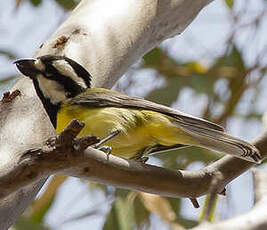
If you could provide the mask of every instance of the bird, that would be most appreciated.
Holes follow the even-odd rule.
[[[211,122],[182,112],[163,105],[152,102],[139,97],[133,97],[113,90],[102,88],[91,88],[92,75],[81,65],[77,62],[65,56],[46,55],[35,58],[20,59],[14,62],[20,72],[24,75],[32,80],[35,89],[57,133],[62,132],[69,122],[75,119],[84,122],[85,126],[78,136],[87,136],[92,134],[103,140],[101,144],[105,143],[111,150],[111,154],[128,159],[132,159],[139,160],[151,154],[185,147],[194,146],[200,147],[231,155],[255,163],[259,163],[261,159],[259,151],[255,146],[247,142],[231,136],[226,133],[223,127]]]

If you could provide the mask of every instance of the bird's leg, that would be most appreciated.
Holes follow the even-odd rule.
[[[99,149],[99,147],[111,139],[117,136],[121,131],[120,130],[116,130],[112,132],[111,132],[109,136],[106,137],[99,142],[95,145],[95,148]]]
[[[148,155],[153,149],[153,146],[150,146],[146,147],[139,151],[137,155],[130,159],[137,160],[135,161],[140,162],[144,164],[149,160],[149,157],[148,157],[144,155]]]
[[[112,149],[110,146],[105,146],[99,147],[108,141],[109,140],[117,136],[120,132],[120,130],[116,130],[112,132],[111,131],[110,135],[103,139],[95,145],[95,148],[100,150],[106,153],[107,155],[107,161],[109,158],[110,153],[111,155]]]

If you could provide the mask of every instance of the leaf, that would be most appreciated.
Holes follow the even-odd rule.
[[[154,90],[148,94],[146,98],[150,100],[154,101],[158,103],[170,106],[174,102],[175,102],[180,92],[183,88],[187,86],[194,89],[198,93],[207,93],[207,91],[210,95],[213,91],[213,85],[216,79],[212,76],[209,76],[205,73],[208,73],[208,68],[199,62],[192,62],[180,63],[176,60],[168,56],[165,52],[158,48],[149,52],[144,58],[144,63],[143,68],[153,68],[166,79],[166,84],[159,88]]]
[[[224,111],[218,117],[218,114],[214,122],[216,123],[220,123],[224,122],[227,118],[229,116],[233,113],[241,98],[248,86],[246,82],[247,72],[246,66],[242,54],[239,50],[237,46],[233,45],[230,53],[216,60],[215,64],[213,66],[210,70],[209,74],[214,74],[218,75],[222,77],[228,77],[228,88],[230,96],[226,102],[224,100]],[[225,71],[225,69],[229,69],[232,71]]]
[[[89,189],[92,190],[100,190],[107,196],[109,192],[108,189],[107,185],[100,183],[91,181],[89,184]]]
[[[210,77],[206,75],[202,76],[194,76],[190,77],[190,85],[195,92],[199,94],[205,93],[209,95],[211,95],[213,93],[214,85],[216,78],[217,77]]]
[[[163,58],[163,54],[161,49],[159,48],[154,48],[154,49],[147,53],[143,58],[144,62],[145,60],[145,65],[150,66],[158,65],[159,64],[161,59]]]
[[[26,217],[23,217],[23,216],[19,218],[14,225],[15,229],[16,230],[27,230],[25,229],[30,230],[49,230],[49,228],[47,227],[45,227],[41,224],[35,223],[30,219]]]
[[[164,105],[169,106],[177,100],[177,98],[179,95],[182,84],[183,86],[182,79],[178,78],[168,78],[167,81],[167,85],[165,85],[160,88],[156,89],[149,93],[146,97],[147,100],[153,101]]]
[[[213,201],[211,208],[211,210],[208,217],[208,221],[211,222],[213,221],[216,213],[216,208],[218,201],[217,203],[218,199],[218,195],[216,195],[216,197]],[[206,195],[204,204],[200,214],[200,220],[203,220],[204,217],[206,212],[207,212],[208,207],[210,200],[210,194],[208,195]]]
[[[199,222],[195,220],[186,219],[186,218],[179,217],[179,223],[187,229],[190,229],[197,226],[198,224],[199,226]]]
[[[234,5],[234,0],[225,0],[225,2],[228,7],[228,8],[232,10]]]
[[[54,176],[47,187],[45,191],[40,198],[35,201],[34,202],[32,206],[31,217],[32,221],[36,223],[42,223],[43,221],[43,219],[47,212],[50,208],[53,203],[53,202],[58,190],[63,183],[67,178],[67,176],[63,175],[57,175],[55,176]]]
[[[158,158],[162,161],[163,165],[161,165],[165,168],[178,169],[183,169],[187,167],[190,163],[199,162],[203,162],[201,163],[207,164],[218,159],[223,156],[223,154],[219,154],[202,148],[196,147],[187,147],[189,148],[185,148],[178,150],[169,151],[162,153],[157,154],[154,156]]]
[[[113,202],[113,203],[112,207],[106,219],[106,222],[104,223],[103,230],[126,230],[133,229],[134,220],[134,216],[133,209],[131,203],[126,200],[128,199],[118,199]]]
[[[186,66],[189,71],[193,74],[199,74],[201,75],[206,73],[208,69],[207,67],[203,65],[199,62],[189,62],[184,64],[186,65]]]
[[[181,210],[181,198],[171,198],[169,197],[167,198],[173,210],[176,214],[176,215],[180,215],[179,214]]]
[[[237,46],[233,45],[231,52],[226,55],[222,56],[215,60],[214,64],[211,66],[207,74],[210,76],[214,76],[221,77],[229,78],[231,79],[237,77],[246,73],[246,68],[242,53],[238,48]]]
[[[172,207],[167,199],[159,196],[157,195],[140,192],[139,195],[141,198],[144,204],[144,205],[150,212],[158,215],[164,220],[168,223],[171,223],[175,221],[176,217],[176,215],[172,208]]]
[[[117,197],[125,199],[129,196],[129,193],[130,191],[126,189],[123,189],[117,188],[114,195]]]
[[[132,191],[128,194],[127,199],[132,205],[134,212],[134,219],[138,227],[142,227],[143,229],[146,225],[148,228],[149,222],[150,212],[147,210],[143,203],[143,202],[138,194],[140,192]]]
[[[29,1],[33,4],[32,5],[36,7],[40,5],[42,1],[43,0],[31,0]]]
[[[72,10],[77,4],[77,2],[73,0],[55,0],[55,2],[66,10]]]

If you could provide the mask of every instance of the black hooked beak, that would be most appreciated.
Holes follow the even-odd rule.
[[[20,59],[14,62],[14,63],[17,67],[20,72],[24,75],[31,78],[32,80],[40,71],[37,70],[34,64],[34,62],[37,60],[35,59]]]

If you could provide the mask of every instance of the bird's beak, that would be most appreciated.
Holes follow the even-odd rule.
[[[31,78],[32,80],[37,74],[37,70],[34,64],[36,60],[37,59],[20,59],[14,62],[14,63],[17,67],[20,72],[24,75]]]

